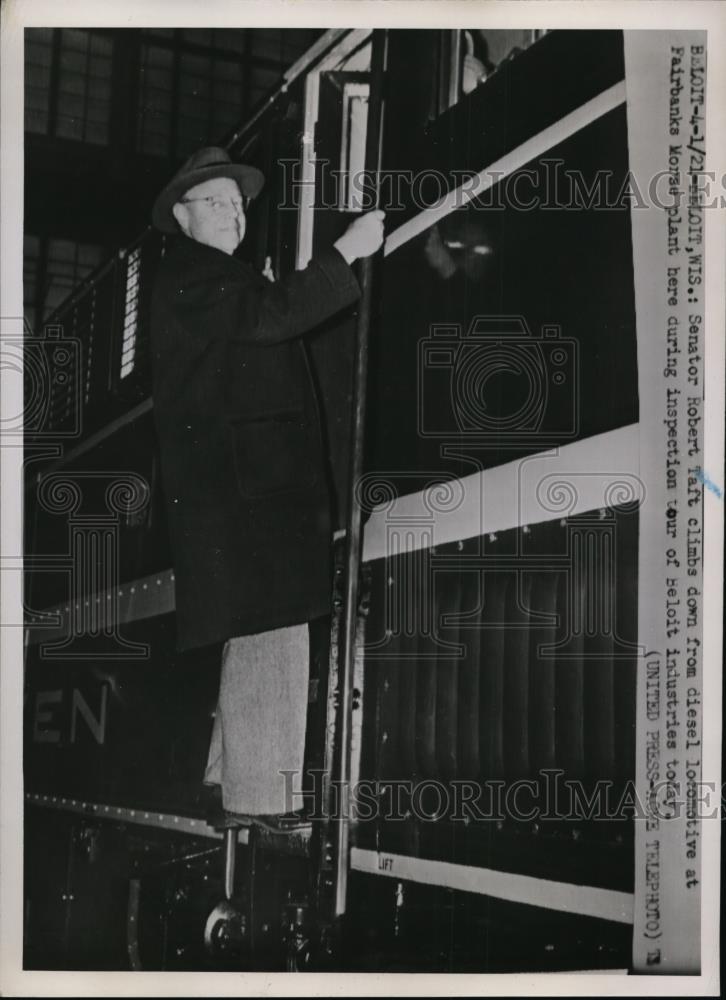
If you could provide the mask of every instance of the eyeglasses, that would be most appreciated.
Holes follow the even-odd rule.
[[[197,203],[202,203],[215,212],[219,212],[232,210],[237,212],[242,212],[246,211],[250,199],[244,197],[240,200],[234,200],[218,196],[208,196],[196,198],[181,198],[182,204]]]
[[[493,248],[485,244],[468,245],[461,241],[453,240],[444,240],[445,246],[450,249],[455,250],[466,250],[480,256],[485,256],[493,253]]]

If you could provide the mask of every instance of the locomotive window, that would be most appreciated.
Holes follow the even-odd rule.
[[[299,222],[296,256],[296,266],[303,269],[311,258],[313,247],[313,219],[316,197],[336,213],[342,210],[360,211],[359,199],[350,181],[364,166],[368,92],[367,72],[370,66],[370,30],[356,28],[324,58],[317,71],[305,77],[305,106],[300,163]],[[316,240],[322,237],[329,240],[332,235],[318,217],[315,221]],[[328,197],[331,181],[334,187],[332,196]]]
[[[362,176],[365,166],[365,158],[369,87],[368,83],[345,82],[343,92],[343,120],[341,150],[341,172],[342,184],[340,208],[345,211],[359,211],[363,210],[362,193],[354,179]]]
[[[538,30],[525,30],[521,29],[488,31],[475,29],[462,31],[463,41],[460,68],[460,85],[464,94],[469,93],[496,71],[503,64],[515,58],[542,36],[545,32]]]
[[[448,75],[448,79],[440,90],[439,112],[443,111],[474,90],[491,76],[501,67],[515,58],[542,37],[547,32],[537,29],[515,29],[497,30],[464,29],[445,33],[445,37],[442,41],[444,51],[440,58],[442,71]]]

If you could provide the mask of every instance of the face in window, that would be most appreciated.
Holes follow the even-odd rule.
[[[236,182],[230,178],[221,177],[206,181],[189,189],[173,207],[173,212],[182,232],[190,238],[232,255],[244,237],[246,226],[243,198]]]
[[[469,280],[482,281],[490,271],[495,253],[495,237],[491,226],[487,225],[484,221],[466,214],[453,213],[431,228],[424,249],[427,261],[439,276],[445,280],[451,278],[456,272],[462,272]]]

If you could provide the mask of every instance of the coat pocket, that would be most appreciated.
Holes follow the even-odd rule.
[[[232,425],[235,472],[239,491],[244,498],[258,499],[311,487],[321,479],[321,459],[316,431],[306,420],[304,414],[298,411],[286,411],[257,418],[233,421]]]

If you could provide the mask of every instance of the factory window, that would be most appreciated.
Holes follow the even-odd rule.
[[[30,132],[47,134],[49,130],[49,101],[52,55],[53,51],[52,40],[53,30],[48,28],[25,29],[25,129]]]
[[[279,72],[261,67],[256,67],[250,76],[250,88],[249,99],[250,107],[255,107],[270,91],[280,79]]]
[[[111,86],[112,40],[90,32],[64,29],[61,32],[56,134],[61,137],[81,140],[97,144],[108,144],[109,130]]]
[[[141,47],[140,88],[140,103],[138,121],[138,139],[140,151],[154,155],[169,156],[171,143],[172,109],[174,70],[173,66],[174,54],[172,50],[155,45],[144,43]]]
[[[25,233],[23,244],[23,281],[24,315],[31,329],[35,329],[38,288],[38,269],[40,250],[40,241],[38,236]]]
[[[141,49],[140,106],[138,138],[140,151],[154,155],[179,157],[186,156],[201,145],[217,142],[243,118],[245,105],[243,87],[243,59],[219,56],[213,49],[201,47],[200,43],[209,44],[210,31],[184,31],[184,37],[195,36],[195,47],[169,47],[144,41]],[[278,73],[273,76],[273,82],[279,78]]]
[[[210,47],[214,45],[214,36],[218,33],[210,29],[204,29],[195,28],[191,29],[182,29],[181,34],[184,41],[197,45],[209,46]]]
[[[23,255],[24,313],[31,328],[39,327],[71,294],[82,280],[96,268],[103,258],[103,247],[94,244],[78,243],[68,240],[47,238],[32,234],[24,234]]]
[[[145,29],[142,34],[139,84],[138,147],[141,152],[175,159],[187,156],[200,145],[219,143],[280,82],[283,72],[313,43],[319,31],[286,31],[278,29]]]
[[[287,31],[279,29],[258,29],[253,32],[253,50],[256,57],[289,66],[304,50],[300,46],[294,35]]]
[[[162,37],[174,38],[175,28],[142,28],[142,34],[146,35]]]
[[[138,119],[137,141],[139,150],[154,155],[175,158],[188,154],[195,145],[220,141],[280,82],[283,72],[314,42],[319,30],[245,29],[194,29],[148,28],[140,32]],[[99,30],[34,28],[25,29],[25,129],[30,132],[101,145],[109,144],[112,96],[113,35]]]
[[[214,54],[203,50],[185,51],[144,43],[142,47],[141,63],[139,130],[138,139],[141,152],[164,156],[185,156],[201,145],[215,142],[241,119],[242,111],[242,61],[217,58]]]
[[[60,239],[48,239],[47,244],[47,253],[45,265],[45,288],[41,290],[41,308],[45,319],[68,298],[82,280],[96,268],[102,259],[102,249],[99,245],[82,244]]]
[[[111,98],[112,38],[86,30],[33,28],[25,31],[25,126],[28,131],[103,145],[108,144]]]
[[[205,56],[182,52],[180,62],[180,83],[178,129],[178,151],[180,155],[188,155],[196,148],[208,142],[214,142],[237,123],[242,116],[242,77],[243,69],[241,60],[221,60],[209,55]]]

